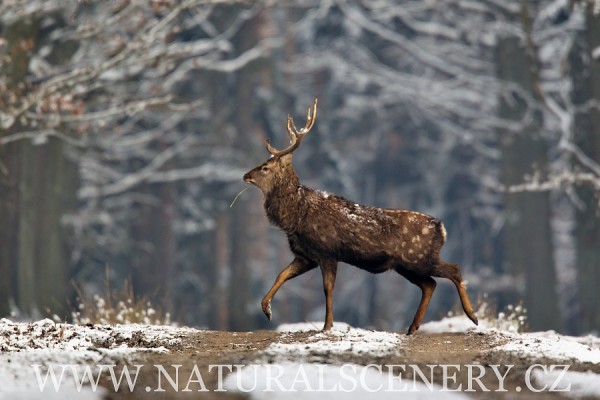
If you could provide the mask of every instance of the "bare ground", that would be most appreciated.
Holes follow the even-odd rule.
[[[173,399],[178,398],[229,399],[245,398],[239,394],[217,391],[218,368],[208,369],[212,365],[242,365],[273,363],[260,352],[274,342],[305,343],[319,331],[280,334],[272,331],[236,332],[205,331],[192,334],[183,338],[181,343],[169,349],[169,354],[141,353],[126,363],[130,369],[135,365],[142,365],[137,383],[132,393],[123,382],[116,393],[109,380],[100,384],[108,388],[108,399]],[[319,362],[329,364],[351,363],[361,365],[375,364],[380,365],[416,365],[423,371],[430,371],[427,365],[457,365],[449,370],[451,374],[456,373],[456,385],[449,384],[450,389],[462,384],[462,393],[481,399],[556,399],[563,398],[560,394],[546,391],[538,393],[530,392],[524,382],[526,370],[535,364],[557,364],[551,360],[523,358],[496,350],[504,341],[501,335],[481,332],[464,333],[418,334],[406,338],[399,346],[397,354],[392,356],[378,357],[333,353],[320,355]],[[163,376],[161,383],[156,365],[162,365],[173,376],[176,369],[179,375],[178,390],[173,389]],[[568,366],[570,371],[582,371],[591,370],[600,374],[600,365],[580,363]],[[503,375],[507,370],[507,366],[512,365],[504,380],[505,392],[498,392],[499,382],[492,370],[493,364]],[[191,377],[195,377],[194,368],[199,372],[208,392],[199,393],[200,383],[194,382],[185,390]],[[435,366],[433,376],[436,383],[443,384],[443,370]],[[468,376],[480,375],[480,365],[484,368],[485,373],[480,380],[482,386]],[[412,379],[409,368],[402,375],[404,379]],[[291,355],[287,361],[304,361]],[[486,393],[481,386],[492,391]],[[224,375],[229,371],[222,369]]]

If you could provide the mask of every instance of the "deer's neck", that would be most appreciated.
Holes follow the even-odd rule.
[[[264,206],[267,216],[272,223],[287,232],[290,233],[297,231],[300,224],[304,218],[306,208],[305,205],[305,193],[306,189],[300,183],[298,177],[294,174],[293,176],[285,178],[268,193],[265,196]]]

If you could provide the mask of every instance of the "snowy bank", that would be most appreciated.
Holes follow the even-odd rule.
[[[498,334],[509,340],[506,344],[495,349],[494,351],[502,351],[514,354],[524,358],[543,359],[549,359],[564,362],[600,363],[600,338],[590,336],[582,337],[575,337],[560,335],[553,331],[547,332],[538,332],[517,334],[502,332]]]
[[[315,362],[331,355],[360,355],[370,357],[379,357],[393,355],[399,350],[404,339],[404,335],[388,332],[376,331],[354,328],[347,324],[336,322],[331,331],[324,332],[319,330],[312,335],[303,338],[301,342],[287,342],[285,333],[304,332],[316,331],[315,326],[322,326],[324,323],[304,323],[280,325],[276,331],[284,333],[283,338],[277,343],[272,344],[262,353],[277,360],[292,358]]]
[[[580,337],[564,336],[553,331],[518,333],[513,331],[499,330],[494,324],[483,319],[478,326],[474,326],[470,320],[464,316],[446,317],[439,321],[428,322],[420,327],[418,333],[435,333],[480,331],[495,335],[507,343],[494,349],[496,351],[511,353],[523,358],[542,359],[549,359],[559,361],[585,362],[595,364],[600,363],[600,338],[591,335]]]
[[[0,352],[8,352],[28,351],[38,349],[61,350],[65,351],[78,350],[92,350],[102,353],[110,354],[110,350],[123,350],[132,349],[132,351],[146,350],[151,351],[166,351],[165,347],[177,345],[185,335],[194,330],[169,326],[141,325],[137,324],[121,325],[77,325],[56,323],[50,319],[46,319],[31,323],[12,322],[6,319],[0,319]]]
[[[31,323],[13,322],[6,319],[0,319],[0,399],[60,399],[77,397],[79,399],[101,399],[105,390],[100,387],[94,388],[85,375],[86,372],[96,374],[92,369],[101,364],[111,365],[127,359],[131,354],[141,352],[167,352],[166,348],[181,343],[182,338],[194,330],[187,328],[178,328],[169,326],[123,325],[92,325],[86,326],[66,324],[58,324],[51,320],[47,319]],[[70,366],[61,370],[61,384],[55,387],[52,377],[48,375],[49,366]]]

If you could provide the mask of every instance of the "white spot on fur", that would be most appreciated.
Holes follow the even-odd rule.
[[[409,249],[408,253],[411,254],[413,254],[415,252],[411,249]]]
[[[401,245],[403,249],[406,245],[406,242],[402,242],[402,245]]]
[[[428,227],[424,227],[421,232],[424,235],[428,235],[429,233],[429,229]]]
[[[441,232],[443,239],[444,243],[445,241],[446,243],[447,233],[446,229],[443,223],[439,225],[441,225]]]
[[[405,234],[409,233],[408,232],[408,228],[406,226],[402,228],[404,229],[401,231]]]

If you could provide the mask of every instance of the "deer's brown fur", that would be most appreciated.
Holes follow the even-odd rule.
[[[290,247],[295,257],[291,264],[280,273],[273,286],[262,301],[262,308],[267,317],[271,319],[271,300],[283,282],[319,266],[322,272],[326,302],[326,314],[324,330],[332,329],[333,321],[333,290],[338,262],[344,262],[373,273],[380,273],[393,269],[421,289],[422,299],[407,334],[412,334],[418,329],[436,285],[432,277],[448,278],[455,284],[465,313],[477,325],[477,320],[465,290],[459,266],[440,260],[439,252],[446,239],[446,231],[441,221],[429,215],[407,210],[385,209],[356,204],[342,197],[315,190],[301,185],[292,164],[292,151],[298,147],[305,134],[310,130],[316,116],[316,99],[313,112],[309,109],[306,126],[299,133],[288,116],[288,131],[292,144],[286,149],[279,151],[266,144],[273,157],[244,175],[244,181],[258,187],[264,193],[264,207],[270,222],[283,230],[287,235]]]

